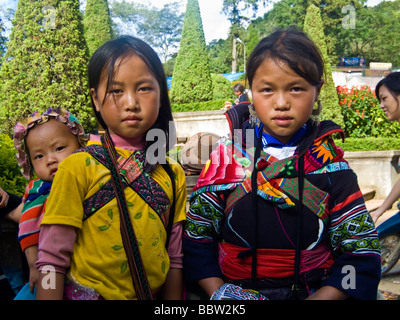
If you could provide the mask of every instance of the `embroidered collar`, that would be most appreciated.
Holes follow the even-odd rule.
[[[259,126],[255,127],[257,139],[259,137],[260,133],[261,132],[262,132],[262,136],[263,148],[271,147],[278,148],[290,147],[297,146],[307,131],[307,123],[300,128],[290,140],[287,144],[284,144],[269,134],[263,131],[263,123]]]

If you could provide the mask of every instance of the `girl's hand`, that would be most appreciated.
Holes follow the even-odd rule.
[[[8,193],[6,192],[0,187],[0,208],[4,208],[6,207],[8,203],[9,197]]]
[[[305,299],[308,300],[344,300],[350,297],[349,296],[348,294],[334,287],[330,286],[324,286],[318,290],[313,294],[307,298]]]
[[[207,278],[203,279],[198,282],[200,286],[205,292],[210,298],[216,290],[220,287],[226,283],[220,278],[216,277],[210,277],[212,278]]]
[[[37,284],[39,280],[39,271],[35,266],[35,262],[37,261],[38,257],[38,247],[36,244],[25,249],[25,253],[27,260],[30,272],[29,277],[29,282],[30,290],[33,294],[34,287],[38,285]]]
[[[39,280],[39,276],[40,274],[38,269],[34,267],[31,267],[30,270],[29,281],[30,291],[32,294],[36,285],[37,287],[37,284]]]
[[[374,223],[376,224],[376,223],[379,218],[384,212],[382,212],[378,209],[376,210],[375,210],[371,212],[370,213],[370,214],[372,218]]]

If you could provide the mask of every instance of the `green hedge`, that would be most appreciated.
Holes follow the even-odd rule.
[[[4,135],[0,135],[0,186],[6,191],[22,197],[26,186],[28,182],[22,175],[19,167],[16,161],[16,152],[13,144],[13,140],[7,135],[3,134]]]
[[[400,150],[400,139],[396,138],[383,138],[370,137],[366,138],[346,138],[343,144],[341,139],[335,139],[335,143],[339,146],[345,151],[377,151],[396,150]]]
[[[184,112],[201,111],[218,110],[222,108],[224,108],[224,102],[228,99],[217,99],[219,100],[214,100],[202,102],[197,102],[180,104],[174,103],[172,105],[172,111],[175,112]]]
[[[220,74],[211,74],[211,76],[213,84],[213,100],[218,100],[223,99],[231,101],[235,101],[236,97],[233,92],[233,86],[230,81]]]

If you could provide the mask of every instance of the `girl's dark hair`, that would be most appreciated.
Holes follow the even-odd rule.
[[[400,72],[393,72],[388,75],[383,79],[378,82],[375,89],[376,97],[380,100],[379,98],[380,88],[384,85],[389,91],[396,100],[397,100],[397,98],[400,94]]]
[[[250,55],[247,65],[247,77],[251,88],[252,82],[255,75],[256,71],[265,59],[269,58],[286,63],[288,67],[310,83],[315,86],[319,85],[324,75],[324,64],[322,56],[319,50],[312,40],[304,33],[299,31],[293,25],[285,29],[281,29],[276,31],[266,38],[262,39]]]
[[[251,88],[256,71],[266,59],[271,59],[283,62],[296,73],[307,81],[313,86],[317,86],[321,85],[324,75],[324,63],[321,52],[312,40],[304,33],[300,31],[294,26],[291,26],[286,29],[278,29],[266,38],[262,39],[250,55],[247,65],[247,77]],[[310,119],[311,128],[308,139],[302,139],[302,143],[298,147],[299,153],[302,154],[308,149],[309,143],[313,141],[317,133],[319,121]],[[322,104],[318,103],[318,109],[313,111],[313,115],[319,115]]]
[[[107,82],[107,86],[106,95],[117,69],[120,66],[116,65],[117,60],[126,58],[130,56],[135,55],[143,60],[158,82],[160,89],[160,101],[161,105],[158,117],[155,123],[151,129],[161,129],[165,134],[167,144],[166,148],[167,152],[172,146],[169,146],[169,134],[174,135],[176,132],[169,132],[169,123],[173,120],[170,101],[168,94],[168,86],[164,70],[161,62],[155,51],[146,43],[140,39],[130,36],[122,36],[120,38],[107,42],[97,49],[89,61],[88,71],[89,83],[89,89],[93,88],[97,92],[102,76],[108,75]],[[100,113],[96,111],[93,99],[91,96],[91,105],[97,119],[102,127],[106,130],[107,126],[102,118]],[[173,130],[176,127],[172,126]],[[106,96],[102,99],[105,100]]]

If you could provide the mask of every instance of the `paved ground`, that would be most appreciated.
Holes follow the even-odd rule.
[[[379,289],[387,300],[400,300],[400,263],[399,261],[387,275],[382,277],[379,285]],[[392,215],[398,211],[396,210],[391,210],[383,215],[377,222],[377,226],[378,225],[387,219]]]
[[[391,300],[400,300],[400,263],[398,263],[387,275],[382,277],[379,287],[379,289],[383,294],[386,299]]]

